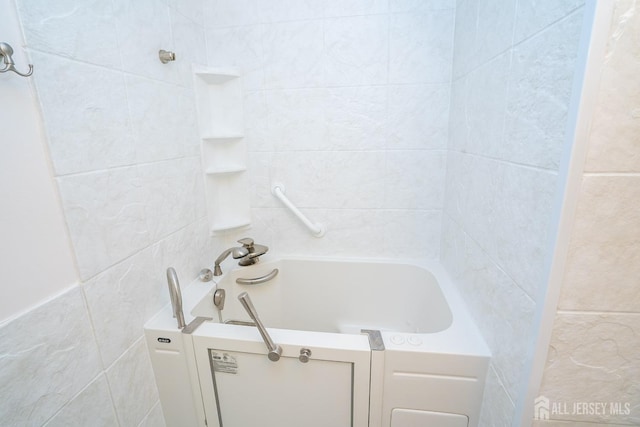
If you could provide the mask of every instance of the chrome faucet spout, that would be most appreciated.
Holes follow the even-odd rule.
[[[239,259],[238,265],[243,266],[253,265],[259,261],[259,257],[267,252],[269,248],[266,245],[254,244],[253,238],[244,238],[237,241],[243,245],[240,247],[234,247],[227,249],[221,253],[215,261],[213,274],[216,276],[222,275],[220,264],[231,254],[234,259]]]

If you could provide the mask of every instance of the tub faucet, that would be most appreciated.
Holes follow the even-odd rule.
[[[243,245],[240,247],[233,247],[223,251],[215,261],[214,270],[214,276],[219,276],[223,274],[220,265],[231,253],[233,258],[239,260],[238,264],[241,266],[247,266],[252,265],[258,262],[260,256],[265,254],[269,249],[266,245],[255,244],[252,238],[243,238],[237,241]]]

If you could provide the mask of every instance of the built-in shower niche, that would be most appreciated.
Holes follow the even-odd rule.
[[[201,147],[208,215],[211,232],[215,234],[250,226],[250,215],[249,188],[246,170],[246,144],[244,138],[244,126],[241,78],[235,70],[229,69],[194,67],[196,101],[197,105],[199,130],[201,139]]]

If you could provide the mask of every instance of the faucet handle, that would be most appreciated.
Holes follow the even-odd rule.
[[[254,243],[254,240],[251,238],[246,237],[248,238],[243,238],[237,241],[237,242],[242,244],[243,246],[244,247],[249,248],[253,247]]]

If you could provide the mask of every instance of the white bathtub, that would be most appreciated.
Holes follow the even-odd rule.
[[[226,267],[231,270],[209,283],[193,282],[183,292],[186,321],[190,322],[197,317],[211,318],[189,334],[180,333],[168,307],[146,325],[145,331],[167,426],[206,426],[243,427],[261,426],[356,427],[475,427],[478,422],[489,352],[442,267],[436,264],[414,265],[372,261],[299,258],[273,259],[264,256],[259,264],[247,267]],[[220,323],[220,320],[251,321],[236,296],[244,291],[248,292],[259,315],[275,343],[283,347],[282,358],[275,363],[267,359],[267,349],[256,327]],[[238,285],[236,279],[262,277],[277,268],[279,273],[274,279],[259,285]],[[362,334],[361,329],[380,331],[384,347],[373,350],[368,335]],[[213,293],[218,287],[226,290],[225,308],[220,312],[213,304]],[[302,363],[298,357],[303,349],[311,350],[310,362]]]

